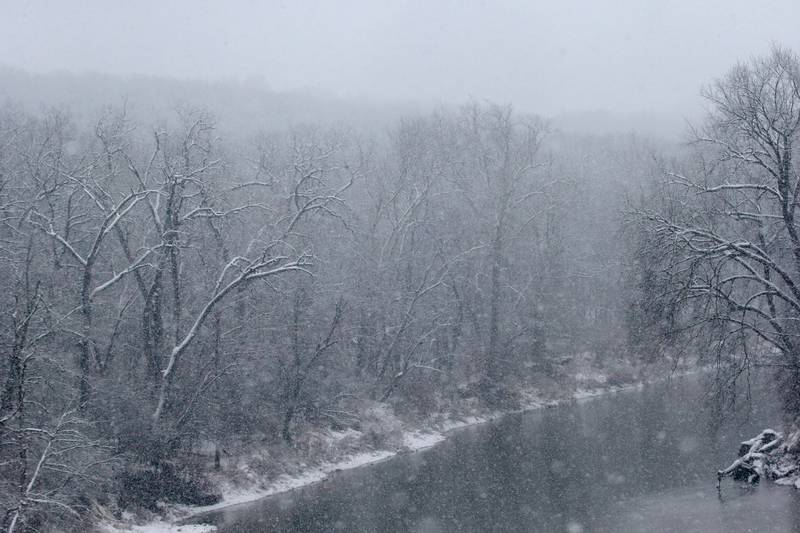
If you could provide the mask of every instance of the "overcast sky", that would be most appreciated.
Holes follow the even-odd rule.
[[[469,97],[491,99],[546,114],[580,110],[687,112],[698,105],[699,86],[725,71],[735,60],[766,52],[773,41],[800,50],[800,0],[410,0],[253,1],[155,0],[84,0],[78,1],[4,0],[0,14],[0,63],[38,72],[60,70],[150,74],[186,78],[243,80],[259,76],[274,89],[314,88],[344,96],[394,100],[461,101]]]

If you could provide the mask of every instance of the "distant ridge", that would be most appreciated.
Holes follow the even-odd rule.
[[[300,90],[292,92],[276,92],[263,82],[179,80],[145,75],[122,76],[96,73],[73,73],[65,71],[40,74],[35,74],[14,68],[0,66],[0,103],[14,102],[32,110],[48,107],[68,107],[77,118],[92,120],[105,108],[125,105],[133,119],[150,122],[168,115],[179,106],[204,107],[219,120],[221,129],[241,132],[287,128],[293,125],[311,123],[325,126],[341,123],[367,129],[386,126],[402,116],[419,111],[421,107],[406,103],[383,103],[349,100],[314,90]]]
[[[216,81],[173,79],[148,75],[115,75],[89,72],[79,73],[64,71],[45,73],[32,73],[16,68],[0,66],[0,104],[13,102],[33,111],[45,107],[66,107],[79,120],[94,121],[104,108],[125,105],[131,118],[142,123],[151,123],[171,114],[179,106],[202,107],[219,120],[219,127],[226,134],[247,134],[257,131],[281,129],[303,124],[315,124],[323,127],[342,124],[364,131],[384,130],[397,122],[400,118],[426,113],[438,106],[431,102],[383,102],[377,100],[346,98],[311,89],[282,92],[274,91],[266,82],[258,80],[239,81],[229,80]],[[567,133],[594,135],[614,135],[634,133],[642,136],[676,140],[682,138],[686,130],[686,118],[677,114],[646,112],[619,113],[601,110],[581,110],[560,113],[549,119],[554,129]]]

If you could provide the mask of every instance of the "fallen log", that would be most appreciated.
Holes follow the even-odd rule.
[[[730,476],[737,480],[742,480],[752,483],[756,483],[764,476],[766,462],[769,454],[777,449],[783,442],[783,435],[771,429],[766,429],[752,439],[742,442],[739,449],[739,457],[728,467],[717,472],[717,488],[720,489],[722,478]]]

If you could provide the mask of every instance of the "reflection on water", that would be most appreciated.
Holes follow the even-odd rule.
[[[633,532],[640,531],[757,532],[800,531],[799,497],[790,489],[772,486],[746,487],[727,481],[719,495],[715,488],[715,470],[731,460],[739,442],[769,425],[779,425],[779,417],[772,404],[755,394],[750,419],[740,415],[720,422],[704,405],[698,381],[691,379],[650,386],[637,391],[520,415],[514,415],[497,422],[459,432],[440,445],[426,451],[397,458],[370,467],[341,472],[324,483],[251,504],[232,508],[201,518],[217,525],[222,533],[273,532],[502,532]]]
[[[740,485],[732,485],[724,490],[721,497],[713,487],[705,486],[691,490],[684,487],[628,500],[608,512],[610,520],[595,530],[605,532],[637,532],[654,531],[707,532],[800,532],[800,511],[797,498],[792,489],[768,484],[761,487],[747,487]]]

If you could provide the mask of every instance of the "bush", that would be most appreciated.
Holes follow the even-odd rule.
[[[621,386],[633,383],[637,381],[636,372],[631,368],[626,367],[615,369],[609,372],[606,381],[606,385],[611,386]]]
[[[374,403],[365,409],[360,426],[362,434],[360,441],[370,448],[377,449],[393,448],[402,444],[402,421],[396,416],[391,407],[385,404]]]
[[[211,486],[207,479],[198,472],[187,469],[180,470],[169,464],[165,464],[158,468],[148,467],[138,469],[130,468],[119,475],[118,480],[119,505],[123,509],[130,507],[140,507],[154,511],[159,501],[201,506],[214,504],[220,501],[220,495],[213,493]]]
[[[478,390],[478,397],[485,406],[493,409],[512,410],[520,408],[520,398],[519,393],[508,386],[504,384],[491,382],[485,380],[479,383]]]
[[[422,417],[428,416],[439,411],[439,399],[436,390],[436,381],[431,378],[423,379],[418,380],[410,379],[402,383],[397,394],[399,401],[395,405],[395,409],[398,413],[415,414]]]

